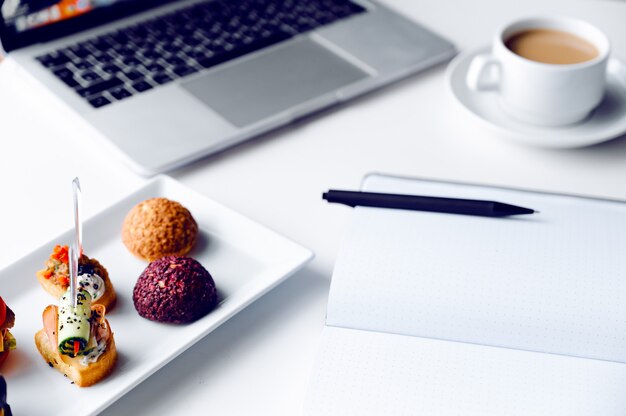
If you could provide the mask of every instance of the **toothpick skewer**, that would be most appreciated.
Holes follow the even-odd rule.
[[[75,233],[75,242],[70,247],[69,254],[70,262],[70,293],[74,307],[76,307],[77,301],[78,269],[78,262],[83,253],[82,240],[82,229],[81,206],[82,201],[81,196],[81,189],[78,177],[77,177],[72,181],[74,213]]]
[[[72,300],[74,308],[77,306],[77,286],[78,264],[78,251],[75,246],[75,244],[71,244],[69,248],[69,255],[70,283],[70,296]]]

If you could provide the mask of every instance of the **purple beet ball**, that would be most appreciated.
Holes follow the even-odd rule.
[[[133,291],[133,301],[136,309],[141,316],[154,321],[176,323],[186,323],[194,321],[205,315],[213,309],[217,303],[217,293],[215,284],[209,272],[197,261],[188,257],[168,256],[151,262],[139,277]]]

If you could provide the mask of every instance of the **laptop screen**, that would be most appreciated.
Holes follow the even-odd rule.
[[[181,0],[0,0],[0,43],[7,52],[37,43],[43,43],[78,32],[85,30],[168,3],[175,2]]]
[[[22,0],[5,0],[2,5],[1,11],[5,26],[12,27],[15,32],[19,33],[53,24],[82,15],[89,13],[96,9],[110,6],[115,3],[134,1],[135,0]]]

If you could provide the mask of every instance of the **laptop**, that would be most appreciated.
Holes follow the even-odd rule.
[[[109,140],[134,170],[146,176],[167,171],[214,153],[329,106],[345,101],[450,58],[455,52],[452,44],[424,27],[377,2],[368,0],[4,0],[1,6],[0,39],[5,50],[24,73],[36,80],[36,85],[52,94],[59,104],[68,107]]]

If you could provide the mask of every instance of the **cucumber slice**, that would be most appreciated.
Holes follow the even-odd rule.
[[[58,338],[59,342],[58,347],[60,353],[72,357],[79,355],[83,352],[89,343],[90,333],[91,303],[92,302],[90,294],[86,291],[82,290],[76,295],[78,299],[76,309],[74,307],[68,291],[60,298],[59,305],[58,330]],[[75,356],[75,342],[79,342],[79,352]]]

